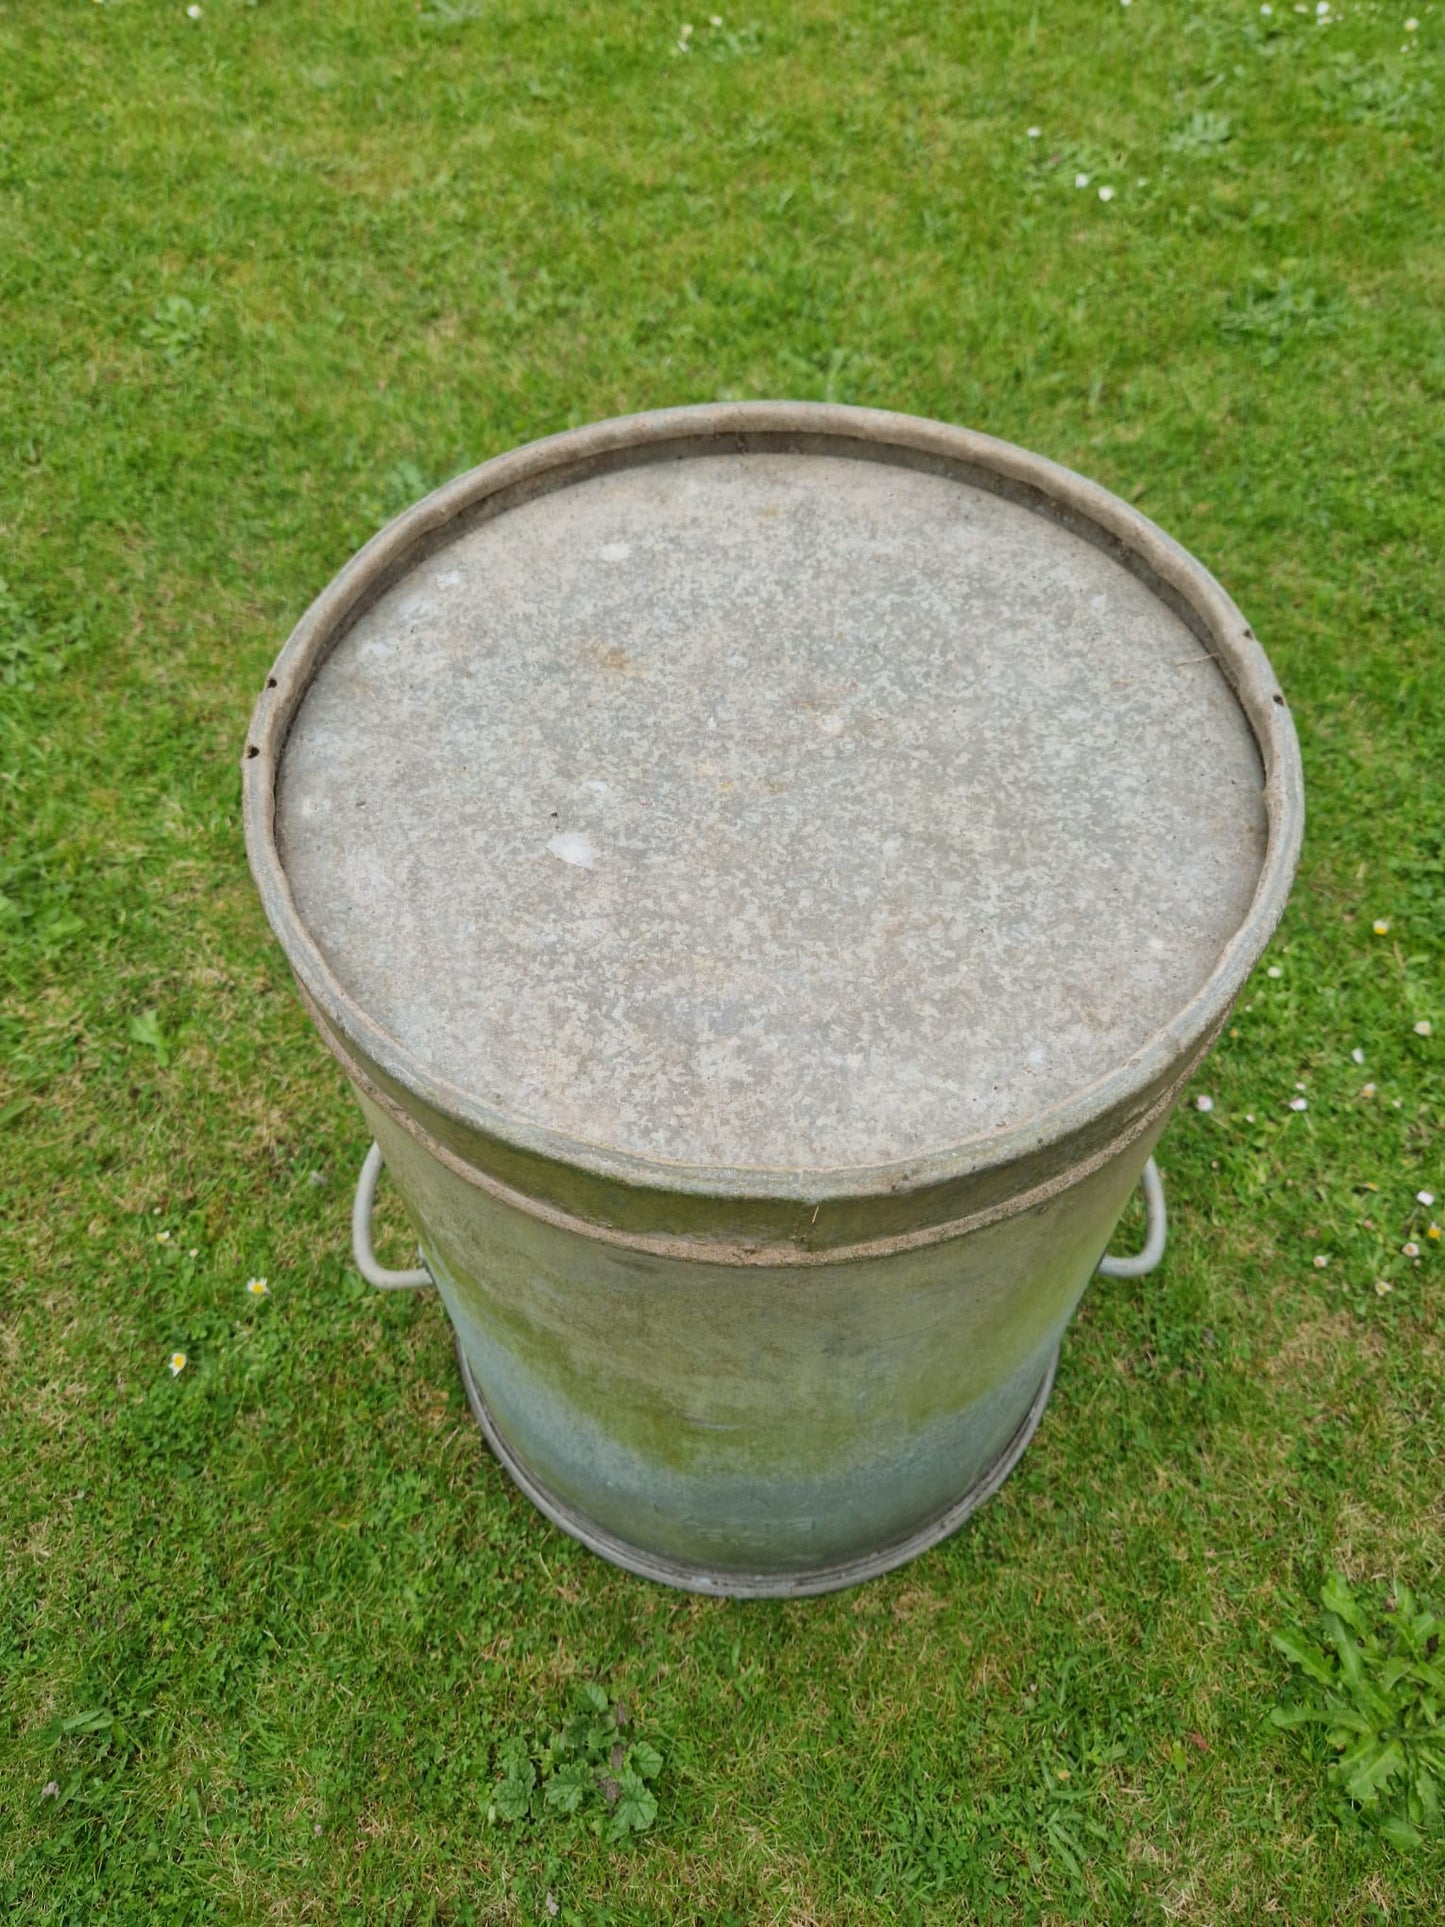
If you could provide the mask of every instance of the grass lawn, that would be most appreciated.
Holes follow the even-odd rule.
[[[979,0],[930,8],[866,0],[755,0],[735,19],[584,0],[201,0],[0,0],[0,1918],[19,1921],[709,1922],[1440,1922],[1445,1838],[1401,1846],[1341,1795],[1324,1729],[1271,1723],[1302,1680],[1270,1636],[1313,1633],[1332,1571],[1382,1614],[1398,1582],[1445,1607],[1445,1252],[1441,1131],[1445,896],[1445,5],[1346,5],[1327,22],[1285,0]],[[744,1605],[679,1596],[613,1571],[549,1528],[507,1483],[468,1417],[438,1301],[371,1293],[350,1270],[346,1216],[365,1129],[270,940],[243,860],[237,765],[253,695],[295,617],[382,519],[457,469],[574,422],[682,401],[773,395],[850,400],[960,421],[1040,450],[1135,500],[1222,576],[1269,650],[1302,730],[1311,822],[1294,904],[1189,1106],[1162,1141],[1174,1239],[1155,1277],[1094,1287],[1066,1345],[1053,1405],[1013,1481],[957,1538],[890,1578],[818,1602]],[[620,1844],[561,1812],[510,1822],[496,1800],[592,1683],[660,1755],[655,1824]]]

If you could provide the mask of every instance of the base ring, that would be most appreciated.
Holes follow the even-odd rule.
[[[473,1374],[458,1334],[453,1332],[458,1361],[469,1406],[492,1451],[522,1493],[562,1531],[614,1565],[649,1580],[699,1594],[742,1599],[807,1597],[844,1589],[880,1575],[915,1558],[954,1533],[1008,1478],[1036,1431],[1053,1386],[1059,1358],[1057,1346],[1023,1421],[998,1457],[968,1491],[927,1524],[902,1539],[856,1558],[791,1574],[715,1571],[692,1563],[660,1557],[611,1534],[550,1492],[526,1467],[500,1433]]]

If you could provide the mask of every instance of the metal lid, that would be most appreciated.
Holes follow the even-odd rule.
[[[583,429],[502,458],[450,484],[376,537],[301,622],[259,707],[248,752],[248,829],[266,904],[303,984],[330,1023],[436,1109],[553,1156],[689,1187],[870,1188],[884,1171],[936,1169],[1140,1087],[1217,1021],[1277,918],[1294,864],[1300,825],[1298,750],[1268,665],[1239,614],[1207,572],[1129,507],[1068,472],[980,435],[873,411],[758,404],[681,410]]]

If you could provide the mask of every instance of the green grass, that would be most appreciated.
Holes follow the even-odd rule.
[[[1442,1256],[1415,1192],[1441,1192],[1445,530],[1445,10],[1351,5],[1335,24],[1242,0],[752,4],[721,31],[648,6],[391,0],[208,0],[194,23],[177,0],[5,0],[0,6],[0,938],[0,1915],[19,1921],[505,1921],[653,1922],[1439,1922],[1445,1848],[1400,1849],[1342,1808],[1324,1739],[1271,1722],[1291,1671],[1271,1635],[1309,1626],[1332,1568],[1373,1597],[1396,1579],[1445,1604]],[[1266,643],[1301,725],[1312,821],[1292,910],[1203,1078],[1216,1108],[1180,1114],[1162,1144],[1175,1236],[1155,1278],[1095,1287],[1067,1343],[1053,1406],[1011,1484],[959,1537],[892,1578],[815,1604],[704,1603],[619,1575],[550,1530],[509,1486],[467,1417],[438,1303],[373,1295],[350,1272],[345,1218],[364,1128],[297,1004],[245,872],[236,768],[252,697],[292,620],[381,519],[454,470],[572,422],[688,400],[775,394],[865,402],[970,423],[1082,469],[1140,504],[1219,572]],[[560,1726],[587,1681],[624,1700],[663,1761],[652,1830],[618,1845],[564,1819],[487,1823],[507,1744]]]

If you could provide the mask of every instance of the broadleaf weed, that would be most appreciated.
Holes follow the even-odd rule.
[[[488,1817],[495,1824],[577,1823],[615,1843],[652,1828],[659,1808],[653,1784],[663,1776],[664,1756],[650,1740],[629,1734],[630,1718],[626,1702],[611,1700],[602,1685],[588,1680],[578,1690],[578,1709],[548,1735],[512,1736],[497,1750],[500,1777],[493,1789]]]
[[[1273,1644],[1299,1675],[1270,1718],[1283,1729],[1320,1725],[1338,1757],[1329,1763],[1330,1778],[1343,1794],[1342,1810],[1358,1814],[1394,1845],[1412,1848],[1441,1830],[1440,1799],[1445,1786],[1445,1656],[1439,1651],[1445,1624],[1398,1582],[1389,1599],[1365,1601],[1336,1573],[1321,1588],[1321,1618],[1311,1633],[1289,1628],[1273,1634]]]

